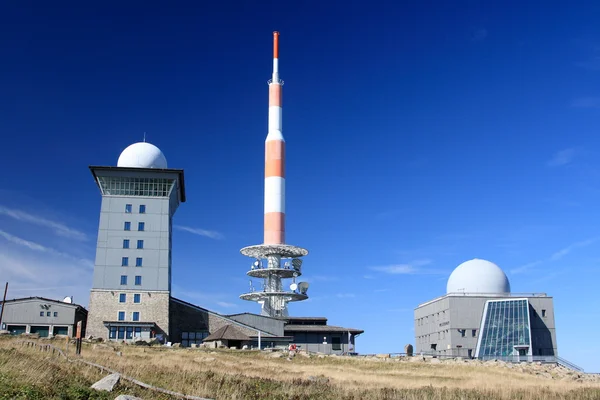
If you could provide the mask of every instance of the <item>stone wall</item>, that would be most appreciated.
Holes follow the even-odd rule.
[[[90,297],[86,335],[89,336],[100,337],[108,341],[109,329],[104,325],[104,321],[118,321],[118,311],[125,311],[125,322],[132,321],[132,312],[136,311],[140,312],[140,322],[153,322],[157,325],[158,329],[156,333],[163,333],[167,335],[169,331],[169,292],[163,292],[119,291],[118,290],[108,291],[91,290]],[[135,292],[141,294],[141,302],[137,304],[133,302],[133,296]],[[119,303],[119,297],[120,293],[127,293],[127,299],[126,303]]]

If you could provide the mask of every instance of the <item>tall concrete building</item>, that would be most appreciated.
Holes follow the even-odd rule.
[[[448,280],[446,294],[421,304],[414,310],[414,317],[416,352],[440,356],[458,356],[485,359],[503,359],[507,361],[555,360],[558,356],[553,305],[553,298],[543,293],[511,293],[510,284],[504,272],[497,265],[485,260],[475,259],[464,262],[453,271]]]
[[[180,203],[185,202],[184,170],[167,168],[166,158],[158,148],[150,143],[140,142],[127,147],[120,155],[116,167],[89,166],[102,195],[101,207],[93,281],[89,302],[88,335],[113,339],[130,339],[136,336],[165,338],[169,333],[169,308],[171,285],[172,218]]]

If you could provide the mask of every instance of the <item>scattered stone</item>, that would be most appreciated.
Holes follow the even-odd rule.
[[[91,388],[97,390],[102,391],[106,391],[111,392],[120,379],[120,374],[116,373],[107,376],[103,378],[97,382],[92,385]]]
[[[138,397],[127,395],[120,395],[113,400],[143,400],[143,399]]]
[[[176,343],[172,344],[173,349],[174,348],[178,348],[181,347],[181,344],[179,343]]]
[[[270,356],[272,358],[279,358],[283,357],[283,354],[279,352],[273,352],[275,353],[271,353]]]
[[[389,358],[391,357],[390,354],[377,354],[376,357],[379,358]]]
[[[407,344],[404,348],[406,355],[410,357],[411,356],[413,355],[413,351],[414,351],[412,344]]]
[[[195,343],[193,343],[189,346],[192,348],[196,348],[199,346]]]
[[[0,330],[0,336],[4,335],[8,335],[11,333],[7,330]]]
[[[120,357],[122,356],[122,352],[120,351],[119,351],[115,353],[117,354],[116,355]]]
[[[242,350],[247,350],[248,349],[248,345],[244,345],[242,348]]]
[[[441,361],[439,358],[432,358],[430,361],[430,363],[434,364],[438,364],[442,362]]]

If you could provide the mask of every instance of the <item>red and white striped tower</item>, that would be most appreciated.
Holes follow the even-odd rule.
[[[265,144],[265,171],[264,202],[264,244],[285,244],[285,142],[282,132],[282,90],[283,82],[279,77],[279,32],[275,31],[273,35],[273,67],[272,78],[269,82],[269,98],[268,131]]]
[[[253,278],[262,279],[262,290],[256,290],[250,280],[250,292],[239,295],[241,299],[257,302],[261,305],[261,314],[273,317],[284,317],[288,315],[288,303],[307,299],[308,282],[295,282],[302,274],[301,267],[303,261],[299,258],[308,255],[308,250],[295,246],[285,244],[285,141],[282,134],[282,88],[283,82],[279,77],[279,32],[273,32],[274,46],[272,79],[269,80],[269,99],[268,132],[265,143],[264,221],[264,244],[245,247],[239,251],[244,255],[255,259],[247,275]],[[293,279],[288,291],[283,283],[283,279]]]

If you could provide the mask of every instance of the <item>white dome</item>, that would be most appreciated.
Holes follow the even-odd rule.
[[[489,294],[510,293],[510,286],[508,278],[502,270],[495,264],[489,261],[478,259],[473,259],[460,264],[451,274],[447,283],[447,293],[484,293]]]
[[[167,162],[165,157],[159,148],[147,142],[138,142],[129,146],[123,151],[119,157],[117,165],[119,167],[148,168],[167,169]]]

